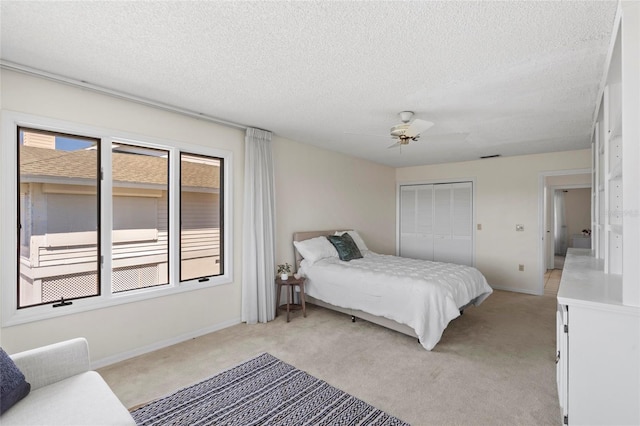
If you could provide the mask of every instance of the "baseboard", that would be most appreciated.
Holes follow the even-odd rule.
[[[200,329],[151,344],[128,351],[119,353],[114,355],[91,362],[91,369],[97,369],[137,356],[141,355],[192,339],[233,326],[241,323],[241,318],[235,319],[213,325],[212,326]]]
[[[543,295],[539,293],[534,290],[523,289],[519,288],[508,287],[491,285],[492,289],[497,290],[513,292],[528,294],[539,296]]]

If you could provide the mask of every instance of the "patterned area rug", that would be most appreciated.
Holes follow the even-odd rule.
[[[319,425],[408,425],[402,421],[268,354],[264,353],[229,370],[136,409],[131,413],[138,425]]]

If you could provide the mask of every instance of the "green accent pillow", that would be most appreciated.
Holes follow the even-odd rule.
[[[327,236],[327,238],[336,249],[338,253],[340,260],[345,261],[349,261],[353,259],[358,259],[363,257],[361,253],[353,239],[348,233],[338,236],[333,235],[331,236]]]

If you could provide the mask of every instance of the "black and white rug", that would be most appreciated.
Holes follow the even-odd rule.
[[[198,383],[136,409],[131,413],[138,425],[304,425],[406,425],[408,424],[282,361],[267,352],[237,366]]]

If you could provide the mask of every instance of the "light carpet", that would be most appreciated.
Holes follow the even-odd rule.
[[[370,404],[415,426],[428,425],[556,425],[562,422],[558,402],[555,373],[556,298],[496,291],[480,306],[466,309],[464,315],[451,322],[433,351],[426,351],[416,339],[360,320],[353,324],[348,316],[308,304],[306,319],[300,311],[294,313],[288,324],[285,314],[266,324],[240,324],[103,368],[98,371],[126,406],[131,407],[154,400],[266,352]]]

